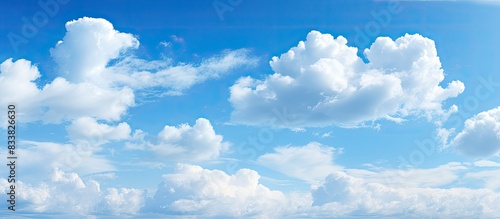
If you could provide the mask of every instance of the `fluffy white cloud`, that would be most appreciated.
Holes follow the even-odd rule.
[[[83,17],[77,20],[70,21],[66,23],[66,33],[63,39],[56,44],[55,48],[51,49],[51,54],[55,61],[58,65],[63,76],[70,81],[76,83],[84,81],[94,81],[102,77],[99,74],[106,66],[110,60],[118,58],[120,54],[124,52],[128,49],[138,48],[140,42],[131,34],[121,33],[114,29],[113,25],[105,19]]]
[[[234,108],[232,120],[240,123],[256,125],[263,124],[285,127],[309,127],[334,125],[347,126],[356,126],[367,122],[384,118],[399,121],[410,115],[425,116],[429,119],[433,117],[445,117],[450,113],[442,109],[441,102],[464,91],[464,84],[459,81],[450,82],[446,89],[439,85],[444,79],[443,70],[433,41],[417,34],[403,36],[394,41],[387,37],[380,37],[364,52],[370,63],[365,63],[357,54],[357,49],[346,45],[348,41],[340,35],[336,40],[333,36],[315,31],[310,31],[306,41],[300,41],[298,45],[279,57],[273,57],[270,63],[274,73],[263,80],[259,80],[248,77],[241,78],[231,87],[230,101]],[[287,115],[278,119],[276,113],[286,109]],[[453,105],[451,112],[457,109]]]
[[[12,103],[21,104],[20,109],[15,110],[17,114],[23,117],[30,116],[25,114],[27,112],[40,110],[36,108],[37,102],[41,101],[38,99],[40,91],[37,86],[33,81],[39,78],[40,74],[36,66],[31,65],[31,62],[22,59],[14,62],[10,58],[0,64],[0,104],[7,106],[7,104]],[[2,121],[6,121],[5,107],[0,110]]]
[[[17,196],[17,201],[24,204],[18,206],[17,211],[21,210],[23,211],[39,213],[40,212],[49,212],[78,216],[89,216],[93,214],[108,213],[116,215],[125,215],[136,214],[144,204],[145,196],[142,190],[122,188],[110,188],[105,192],[101,190],[101,185],[97,181],[90,179],[82,179],[78,174],[70,172],[64,172],[59,169],[54,169],[49,180],[36,185],[27,184],[22,182],[17,182],[16,188]],[[5,194],[10,184],[4,179],[0,177],[0,191]]]
[[[448,145],[465,155],[471,157],[475,158],[488,157],[497,154],[500,150],[500,107],[482,112],[470,118],[465,121],[463,129],[458,133],[452,137]]]
[[[410,218],[467,218],[472,217],[491,218],[500,213],[497,207],[500,197],[500,193],[485,189],[452,188],[448,189],[436,188],[418,188],[422,186],[430,186],[425,184],[402,186],[389,182],[374,182],[372,175],[356,177],[346,172],[334,171],[318,186],[314,186],[310,194],[293,192],[286,193],[270,189],[259,183],[261,177],[255,170],[241,169],[231,175],[219,170],[209,170],[196,165],[178,164],[173,173],[165,174],[154,195],[147,197],[144,191],[126,188],[112,188],[102,189],[100,183],[90,177],[82,178],[77,173],[61,171],[58,167],[50,173],[50,178],[36,185],[20,182],[16,185],[18,201],[22,202],[22,210],[38,213],[43,212],[77,216],[106,215],[138,215],[143,218],[150,214],[167,217],[195,217],[268,218],[339,218],[360,216]],[[493,172],[478,171],[476,175],[467,174],[465,178],[494,177]],[[9,185],[3,177],[0,181],[0,192],[6,193]],[[457,169],[458,163],[451,163],[435,169]],[[486,184],[493,189],[498,189],[498,185]],[[497,183],[493,178],[489,178],[490,183]],[[428,177],[441,177],[434,174]],[[415,180],[421,180],[416,175]]]
[[[137,189],[133,189],[121,188],[120,189],[114,188],[109,188],[105,196],[105,203],[107,207],[111,212],[111,214],[115,215],[128,214],[136,214],[142,207],[144,203],[145,197],[144,199],[143,191]]]
[[[209,120],[202,118],[198,118],[193,126],[186,124],[182,124],[177,127],[173,126],[165,126],[161,132],[157,136],[155,141],[151,142],[143,139],[146,134],[141,131],[135,132],[133,138],[137,141],[127,143],[126,146],[130,149],[140,149],[153,151],[156,156],[165,161],[188,161],[193,162],[209,160],[219,157],[220,153],[226,151],[230,145],[228,142],[223,141],[223,136],[216,134]]]
[[[343,169],[339,166],[335,166],[333,162],[334,156],[342,153],[342,150],[337,149],[320,144],[315,141],[304,146],[298,147],[287,146],[274,148],[274,152],[265,154],[259,157],[256,161],[261,165],[283,173],[286,175],[312,183],[322,181],[327,175],[336,170]]]
[[[126,112],[127,108],[134,104],[134,95],[131,89],[126,87],[122,88],[104,88],[91,83],[81,83],[75,84],[69,82],[63,78],[57,78],[49,84],[47,84],[40,89],[34,81],[41,76],[37,67],[31,64],[31,62],[21,59],[14,62],[10,58],[0,65],[0,103],[4,105],[14,101],[18,106],[17,113],[19,122],[26,122],[38,120],[43,120],[47,122],[60,122],[61,120],[72,119],[85,116],[94,117],[107,120],[118,120],[122,114]],[[2,113],[6,110],[2,108]]]
[[[126,113],[128,108],[135,105],[135,93],[167,95],[177,95],[196,84],[221,76],[241,67],[255,65],[257,60],[248,55],[249,51],[244,49],[236,50],[228,50],[216,55],[204,59],[198,63],[175,63],[171,60],[145,60],[134,57],[132,53],[139,45],[138,39],[131,34],[118,32],[108,20],[84,17],[79,19],[67,22],[66,27],[67,32],[62,40],[57,43],[51,51],[51,55],[58,67],[58,77],[48,84],[37,84],[36,80],[42,77],[37,67],[30,62],[22,59],[15,61],[7,59],[0,66],[0,104],[5,105],[11,102],[18,103],[19,122],[28,122],[40,120],[49,123],[53,123],[85,117],[89,117],[101,120],[117,121]],[[5,118],[6,113],[2,113],[2,118]],[[6,112],[3,107],[0,112]]]
[[[160,185],[153,198],[147,201],[146,211],[160,212],[171,214],[179,214],[198,215],[206,217],[228,216],[230,217],[275,218],[285,213],[283,210],[297,208],[297,204],[305,204],[298,202],[290,202],[282,192],[277,191],[273,191],[259,183],[259,174],[253,170],[245,169],[238,170],[234,175],[230,175],[218,170],[210,170],[204,169],[198,166],[183,164],[178,164],[175,173],[164,175],[164,180]]]
[[[64,120],[70,120],[82,117],[94,117],[100,119],[115,121],[119,120],[122,115],[125,114],[128,108],[134,105],[134,93],[129,87],[117,88],[106,88],[95,84],[84,82],[76,84],[71,83],[62,78],[57,78],[52,82],[44,86],[40,96],[41,107],[47,109],[42,118],[45,122],[58,122]]]
[[[486,218],[490,218],[500,214],[500,212],[497,206],[500,199],[500,194],[486,189],[478,189],[454,188],[448,189],[426,188],[394,188],[378,183],[368,183],[364,179],[351,176],[341,172],[334,172],[325,179],[325,183],[312,191],[314,201],[312,211],[319,215],[331,217],[336,217],[346,215],[375,215],[383,217],[428,218],[448,218],[452,217],[457,218],[468,218],[473,217]]]
[[[88,117],[84,117],[72,121],[71,125],[67,126],[66,129],[68,133],[70,139],[74,141],[83,140],[87,140],[91,142],[101,143],[105,143],[109,140],[121,140],[126,139],[130,137],[131,129],[127,123],[123,122],[115,126],[111,126],[106,124],[100,124],[94,119]]]
[[[166,174],[155,195],[147,201],[145,212],[154,212],[172,215],[178,214],[189,215],[203,215],[209,217],[244,217],[273,218],[286,216],[294,218],[300,217],[340,218],[357,216],[426,218],[430,217],[443,218],[455,217],[462,218],[473,217],[487,218],[492,217],[500,213],[496,206],[500,198],[500,193],[485,189],[449,188],[451,189],[431,188],[427,186],[443,186],[433,181],[429,183],[412,184],[405,186],[390,182],[374,182],[373,176],[367,176],[355,177],[346,172],[334,171],[318,186],[314,186],[311,192],[312,198],[305,194],[295,194],[296,196],[277,191],[272,191],[258,183],[259,174],[254,171],[246,169],[240,170],[233,175],[228,175],[220,170],[209,170],[193,165],[179,164],[174,174]],[[441,177],[436,172],[456,171],[461,170],[464,166],[457,163],[450,163],[426,172],[432,172],[431,177]],[[422,181],[418,173],[413,175],[416,181]],[[406,178],[411,181],[412,176]]]
[[[77,20],[71,21],[66,24],[67,33],[51,52],[53,58],[58,64],[63,75],[73,82],[80,82],[87,81],[104,86],[126,86],[139,90],[157,87],[161,88],[164,94],[179,94],[186,89],[196,84],[212,78],[216,78],[241,66],[250,66],[256,64],[256,59],[248,57],[248,50],[243,49],[231,51],[225,51],[218,55],[205,59],[200,64],[180,63],[175,65],[171,59],[149,61],[137,58],[131,55],[127,55],[127,52],[138,48],[139,42],[133,35],[116,31],[112,24],[104,19],[100,19],[84,17]],[[111,60],[117,60],[112,64],[107,66]]]

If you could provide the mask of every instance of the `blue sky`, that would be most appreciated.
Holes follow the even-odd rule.
[[[205,218],[380,218],[392,217],[427,218],[471,217],[492,218],[500,215],[497,204],[500,199],[500,102],[497,97],[500,93],[498,23],[500,7],[496,1],[224,1],[146,1],[98,2],[42,0],[38,3],[13,1],[1,2],[0,11],[0,92],[2,136],[7,136],[7,104],[14,102],[17,106],[17,142],[18,162],[16,212],[11,212],[3,203],[0,217],[154,218],[175,218],[189,216]],[[8,168],[0,168],[0,190],[9,193]],[[7,148],[0,152],[6,164]]]

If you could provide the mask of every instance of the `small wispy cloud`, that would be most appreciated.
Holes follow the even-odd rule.
[[[174,35],[171,35],[171,39],[175,42],[179,43],[183,43],[185,42],[184,38]]]

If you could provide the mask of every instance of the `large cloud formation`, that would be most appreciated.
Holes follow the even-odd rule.
[[[41,213],[39,212],[54,213],[60,216],[62,214],[66,217],[78,217],[89,216],[97,214],[122,215],[130,215],[137,214],[144,204],[145,196],[144,191],[136,189],[120,188],[109,188],[103,191],[100,183],[93,179],[88,178],[83,180],[78,174],[71,172],[65,172],[56,168],[52,172],[48,181],[35,185],[18,182],[16,186],[17,197],[17,201],[21,203],[16,210],[22,212]],[[0,190],[3,194],[7,193],[10,185],[6,179],[0,178]]]
[[[156,95],[179,95],[194,85],[210,79],[217,78],[238,68],[255,65],[257,60],[249,56],[249,51],[244,49],[236,50],[227,50],[213,56],[203,59],[198,63],[174,63],[171,59],[157,60],[144,60],[136,57],[132,54],[139,46],[139,40],[130,33],[122,33],[114,29],[113,25],[105,19],[83,17],[66,23],[66,34],[51,50],[51,55],[57,65],[57,77],[47,84],[40,84],[36,81],[42,77],[36,65],[27,60],[22,59],[16,60],[8,59],[0,64],[0,104],[4,105],[13,102],[18,104],[19,122],[43,121],[47,123],[58,123],[62,121],[69,121],[83,117],[90,117],[100,120],[117,121],[126,113],[128,108],[135,105],[137,93],[144,93]],[[4,121],[6,113],[1,113]],[[6,111],[2,107],[1,112]]]
[[[227,50],[218,55],[205,59],[199,64],[180,63],[176,65],[171,59],[157,60],[143,60],[126,53],[138,48],[139,40],[131,34],[118,32],[111,23],[103,19],[89,18],[86,17],[66,23],[67,32],[63,39],[51,51],[51,55],[58,64],[60,73],[71,82],[90,82],[104,86],[127,86],[139,90],[157,87],[161,88],[165,94],[179,94],[193,85],[229,72],[238,67],[256,64],[256,59],[248,57],[248,50],[243,49],[231,51]],[[116,60],[112,65],[108,65],[111,60]]]
[[[21,211],[54,213],[61,216],[119,215],[123,217],[134,215],[142,217],[166,217],[239,218],[344,218],[356,217],[433,218],[492,218],[500,213],[497,207],[500,200],[500,194],[490,189],[450,188],[429,187],[427,183],[401,186],[393,185],[391,181],[395,177],[385,174],[389,181],[370,179],[370,175],[358,177],[348,173],[334,170],[318,185],[312,187],[310,193],[273,190],[261,184],[259,172],[248,169],[241,169],[232,174],[217,170],[205,169],[199,166],[186,164],[178,164],[173,172],[165,175],[153,195],[146,196],[145,191],[131,188],[117,188],[113,187],[102,189],[100,183],[91,177],[81,177],[75,173],[62,171],[56,168],[50,175],[49,179],[37,185],[18,182],[18,200],[23,202]],[[477,176],[467,175],[463,179],[485,176],[491,177],[491,183],[496,182],[495,176],[499,173],[486,173],[481,170]],[[6,193],[9,185],[5,179],[0,179],[0,192]],[[494,162],[482,162],[474,165],[478,167],[495,165],[499,165]],[[450,168],[455,169],[462,164],[450,164],[439,172],[446,171]],[[418,177],[413,180],[427,181]]]
[[[21,59],[14,62],[11,58],[0,64],[0,102],[4,105],[13,102],[18,104],[18,122],[25,122],[41,120],[47,122],[59,122],[62,120],[79,118],[85,116],[93,117],[106,120],[117,120],[126,112],[127,108],[134,105],[134,93],[129,87],[104,87],[88,82],[72,83],[61,77],[56,78],[51,83],[44,85],[40,90],[34,81],[41,77],[40,73],[37,67],[33,65],[29,61]]]
[[[312,30],[307,36],[306,41],[301,41],[287,52],[278,57],[273,57],[270,64],[274,73],[261,80],[245,77],[239,79],[230,89],[230,101],[233,107],[232,120],[241,123],[255,125],[271,125],[281,127],[317,127],[333,125],[346,126],[355,126],[380,119],[387,119],[399,121],[410,115],[442,118],[456,110],[456,105],[447,110],[442,110],[442,102],[451,97],[455,97],[464,91],[464,84],[459,81],[451,81],[445,89],[439,85],[444,79],[444,73],[433,41],[418,34],[403,36],[394,41],[387,37],[379,37],[364,53],[369,62],[365,64],[357,54],[357,48],[347,46],[347,41],[343,36],[335,37]],[[287,115],[277,115],[277,112],[285,111]]]
[[[453,217],[464,218],[476,217],[483,218],[490,218],[496,216],[500,213],[496,206],[500,199],[500,194],[486,189],[481,189],[453,188],[449,189],[427,188],[394,188],[378,183],[370,183],[361,178],[357,178],[341,172],[334,172],[326,178],[324,184],[313,190],[312,195],[314,200],[313,205],[313,211],[320,215],[331,217],[338,217],[344,215],[372,215],[411,218],[449,218]]]
[[[182,214],[197,215],[205,217],[230,217],[275,218],[283,214],[285,209],[290,209],[297,206],[291,206],[282,192],[278,191],[273,191],[259,183],[259,174],[253,170],[245,169],[240,169],[233,175],[229,175],[219,170],[207,170],[199,166],[183,164],[179,164],[173,174],[164,175],[164,180],[160,185],[154,196],[148,200],[145,211],[158,212],[172,214]]]

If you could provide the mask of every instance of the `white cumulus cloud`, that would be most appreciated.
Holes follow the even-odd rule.
[[[451,146],[451,148],[455,149],[460,153],[466,156],[474,158],[483,158],[498,154],[500,150],[500,107],[498,107],[487,111],[481,112],[465,121],[463,129],[451,138],[447,146]]]
[[[128,49],[138,48],[139,42],[132,34],[117,32],[111,23],[104,19],[84,17],[77,20],[70,21],[66,23],[66,33],[63,39],[57,43],[55,47],[51,50],[51,54],[55,61],[58,65],[63,76],[70,81],[75,83],[85,81],[91,81],[101,78],[99,74],[106,66],[111,59],[118,58],[120,54],[124,52]]]
[[[48,213],[54,213],[67,215],[72,218],[104,213],[116,215],[132,215],[137,214],[144,203],[145,199],[145,195],[143,191],[135,189],[119,188],[110,188],[105,191],[101,190],[101,186],[99,182],[91,179],[83,179],[78,174],[71,172],[65,172],[56,168],[50,173],[50,179],[35,185],[22,182],[17,182],[16,187],[17,196],[17,201],[24,204],[18,205],[17,211],[39,213],[43,212]],[[6,179],[0,178],[0,191],[7,194],[10,184]]]
[[[14,62],[10,58],[0,65],[0,93],[0,102],[5,105],[12,102],[18,105],[17,109],[18,119],[19,122],[26,122],[38,120],[43,120],[47,122],[58,122],[64,119],[72,119],[84,116],[88,116],[108,120],[118,120],[121,115],[125,113],[126,109],[134,104],[134,95],[131,89],[127,88],[105,88],[89,83],[72,84],[65,79],[60,77],[39,89],[35,80],[41,77],[37,67],[26,60],[21,59]]]
[[[117,31],[110,22],[104,19],[83,17],[66,23],[66,35],[51,50],[51,55],[57,65],[57,77],[47,84],[40,84],[37,80],[42,77],[36,65],[27,60],[21,59],[15,61],[8,59],[0,64],[0,104],[18,103],[18,122],[42,121],[48,123],[58,123],[85,117],[109,121],[119,121],[129,108],[135,105],[137,94],[151,95],[179,95],[194,85],[210,79],[218,78],[242,67],[254,66],[257,62],[256,58],[250,57],[249,50],[244,49],[236,50],[226,50],[218,54],[203,59],[198,63],[175,63],[172,59],[156,60],[145,60],[134,56],[133,52],[139,47],[140,43],[134,35]],[[4,121],[6,113],[2,113]],[[1,112],[6,112],[2,107]]]
[[[104,19],[86,17],[66,23],[67,32],[63,39],[51,51],[51,55],[58,64],[60,73],[69,80],[73,82],[90,82],[105,86],[126,86],[136,89],[160,88],[164,94],[179,94],[193,85],[229,72],[241,66],[251,66],[256,64],[256,59],[248,56],[249,51],[244,49],[236,50],[226,50],[220,54],[205,59],[200,63],[173,63],[172,59],[158,60],[146,60],[135,57],[130,53],[139,47],[139,41],[135,36],[115,30],[112,24]],[[111,60],[116,60],[113,64],[109,65]]]
[[[367,215],[384,217],[425,218],[468,218],[473,217],[486,218],[490,218],[494,217],[500,213],[497,207],[500,198],[500,194],[487,189],[478,189],[456,188],[447,189],[431,188],[395,188],[379,183],[370,183],[361,178],[354,177],[342,172],[334,172],[326,178],[323,185],[313,190],[312,193],[314,200],[312,211],[319,215],[334,217],[354,215]]]
[[[176,214],[197,215],[205,217],[230,217],[275,218],[285,213],[283,210],[296,208],[303,203],[299,202],[288,201],[285,195],[279,191],[273,191],[259,183],[259,174],[253,170],[245,169],[240,169],[234,175],[229,175],[219,170],[207,170],[199,166],[183,164],[178,164],[175,173],[164,175],[164,180],[160,185],[154,196],[147,203],[145,211],[159,212],[171,214]]]
[[[93,142],[100,143],[104,143],[110,140],[122,140],[126,139],[130,137],[131,129],[127,123],[123,122],[115,126],[111,126],[106,124],[102,124],[98,123],[95,119],[88,117],[83,117],[73,121],[70,125],[66,127],[68,134],[70,139],[74,141],[83,140],[87,140]]]
[[[138,149],[152,151],[160,159],[164,161],[188,161],[193,162],[209,160],[218,158],[220,154],[228,149],[231,143],[223,141],[223,136],[216,133],[211,124],[210,121],[204,118],[198,118],[193,126],[186,124],[182,124],[177,127],[166,125],[160,133],[151,141],[145,140],[146,134],[141,131],[137,131],[134,133],[133,140],[126,144],[127,148],[132,149]]]
[[[439,85],[444,79],[444,73],[433,41],[420,35],[406,35],[395,40],[385,37],[379,37],[364,53],[369,62],[365,63],[357,54],[357,48],[347,46],[347,40],[341,36],[335,38],[328,34],[323,34],[317,31],[311,31],[307,36],[306,41],[301,41],[287,52],[278,57],[273,57],[270,63],[274,73],[261,80],[245,77],[239,79],[230,89],[230,101],[233,107],[232,120],[240,123],[256,125],[266,124],[281,127],[314,127],[335,125],[344,126],[355,126],[381,119],[400,121],[410,115],[441,118],[456,110],[455,106],[447,110],[442,110],[442,102],[463,92],[465,86],[459,81],[451,81],[445,89]],[[277,118],[276,112],[287,111],[286,115]]]

